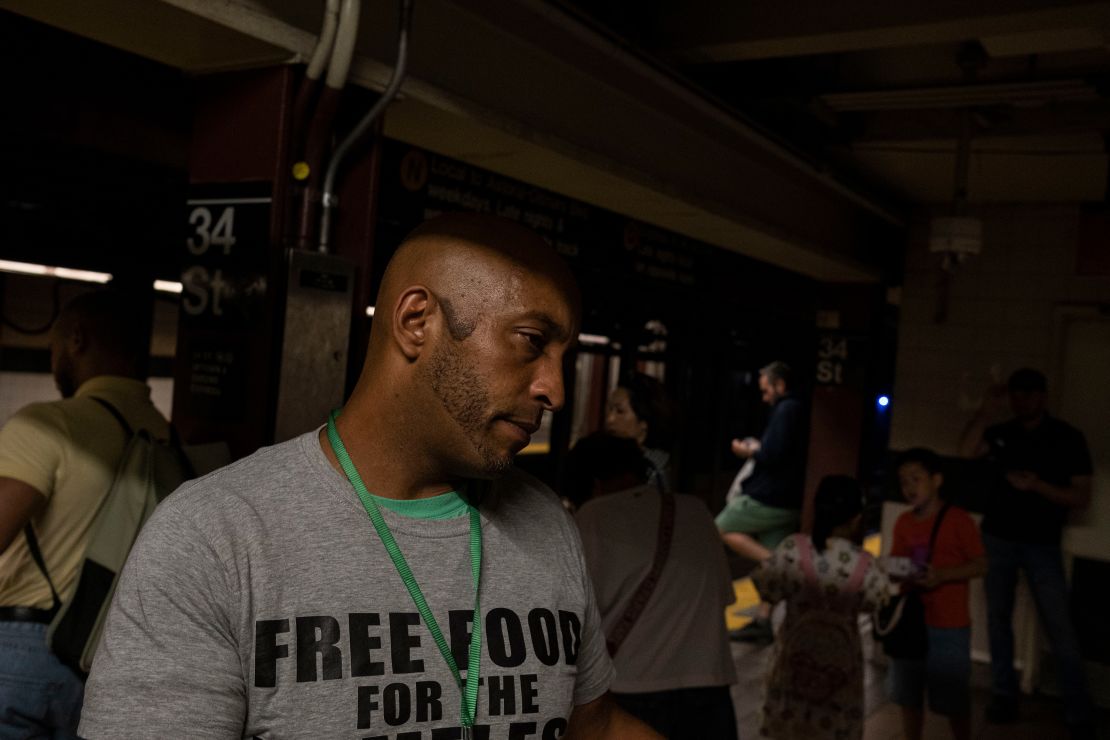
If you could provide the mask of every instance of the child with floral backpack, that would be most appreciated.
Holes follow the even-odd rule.
[[[863,734],[863,661],[857,614],[872,611],[888,599],[891,582],[869,554],[861,550],[862,495],[855,480],[846,476],[828,476],[820,482],[815,501],[814,535],[796,534],[787,537],[751,577],[762,597],[771,603],[786,601],[786,617],[775,643],[773,666],[767,680],[761,735],[778,740],[858,740]]]

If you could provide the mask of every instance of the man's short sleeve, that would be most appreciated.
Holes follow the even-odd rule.
[[[15,479],[27,484],[49,498],[54,489],[58,471],[63,462],[65,445],[68,438],[68,433],[61,414],[54,404],[38,403],[23,408],[0,429],[0,476]]]
[[[236,602],[229,590],[224,565],[208,545],[201,530],[179,508],[161,506],[142,532],[124,567],[87,685],[79,733],[84,738],[127,737],[242,736],[246,707],[246,685],[229,612]]]
[[[761,440],[761,447],[752,455],[758,464],[774,466],[787,465],[792,463],[800,447],[804,422],[802,403],[795,398],[787,398],[780,401],[773,411],[770,420]]]

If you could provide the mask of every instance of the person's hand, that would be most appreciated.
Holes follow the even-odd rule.
[[[733,439],[730,446],[733,453],[738,457],[743,458],[747,458],[754,454],[760,448],[760,444],[758,440],[749,437],[743,440]]]
[[[930,590],[938,586],[943,582],[937,570],[931,565],[927,565],[923,574],[917,577],[916,582],[917,586],[922,590]]]
[[[1040,479],[1035,473],[1028,471],[1013,471],[1006,473],[1006,478],[1010,485],[1020,491],[1033,491]]]

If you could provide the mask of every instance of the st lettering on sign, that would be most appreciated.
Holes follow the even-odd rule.
[[[188,316],[221,324],[227,321],[239,323],[250,318],[252,303],[264,289],[267,274],[271,201],[268,183],[245,183],[225,186],[194,186],[192,195],[186,202],[186,227],[184,264],[182,274],[182,309]]]
[[[204,417],[228,421],[239,418],[243,411],[246,353],[252,332],[256,334],[265,321],[270,262],[271,185],[266,182],[192,185],[185,208],[182,269],[181,324],[187,372],[183,379],[191,408]]]
[[[815,382],[820,385],[843,385],[846,381],[848,364],[850,360],[849,339],[845,335],[828,333],[819,336]]]

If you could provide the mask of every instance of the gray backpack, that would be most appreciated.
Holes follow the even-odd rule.
[[[191,475],[191,468],[171,428],[170,443],[158,441],[145,429],[132,430],[120,412],[104,399],[94,397],[122,426],[128,439],[108,492],[101,503],[90,528],[90,537],[84,555],[76,585],[65,599],[60,598],[48,573],[33,529],[29,522],[24,531],[32,557],[49,583],[54,603],[54,615],[47,632],[47,642],[60,661],[82,675],[89,671],[120,571],[142,526],[159,503]]]

